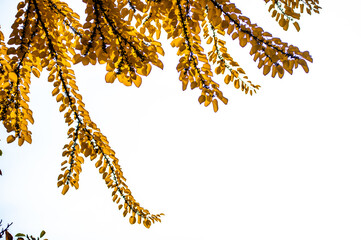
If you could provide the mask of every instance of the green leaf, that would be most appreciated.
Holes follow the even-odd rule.
[[[44,236],[46,232],[43,230],[42,231],[40,234],[40,238],[42,238]]]

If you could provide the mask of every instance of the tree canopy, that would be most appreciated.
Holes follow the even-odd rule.
[[[91,119],[80,94],[72,66],[76,64],[88,65],[105,64],[107,72],[104,79],[109,84],[117,80],[127,86],[134,85],[139,88],[144,78],[150,74],[152,67],[164,68],[160,57],[165,54],[159,39],[162,34],[166,34],[172,47],[176,48],[179,62],[176,67],[184,91],[189,84],[191,89],[197,89],[201,92],[198,101],[205,106],[212,105],[214,112],[218,111],[220,101],[227,105],[228,100],[223,94],[214,75],[220,75],[224,82],[251,95],[257,92],[261,86],[252,83],[244,70],[226,48],[226,37],[239,42],[240,47],[250,47],[250,54],[264,75],[283,78],[285,71],[291,74],[299,65],[308,73],[308,62],[312,62],[311,54],[281,40],[250,21],[236,5],[226,0],[116,0],[84,0],[86,17],[85,22],[80,22],[80,16],[65,3],[57,0],[25,0],[19,2],[16,16],[9,39],[6,44],[4,36],[0,31],[0,106],[1,120],[8,133],[7,143],[17,142],[20,147],[25,142],[32,143],[31,132],[27,125],[35,123],[28,104],[32,76],[39,78],[45,68],[48,72],[48,80],[54,87],[52,93],[59,105],[59,111],[63,113],[65,121],[68,125],[68,141],[64,146],[63,155],[65,159],[61,164],[61,173],[58,178],[58,187],[62,187],[62,194],[66,194],[70,187],[79,188],[79,176],[86,157],[95,163],[106,185],[112,192],[112,199],[123,212],[124,217],[128,214],[131,225],[137,222],[148,228],[156,221],[160,222],[161,214],[152,214],[135,200],[127,184],[115,153],[110,147],[107,139]],[[319,0],[265,0],[265,4],[272,16],[285,31],[292,24],[296,30],[300,31],[299,21],[303,13],[319,13]],[[206,53],[203,47],[206,43],[212,50]]]

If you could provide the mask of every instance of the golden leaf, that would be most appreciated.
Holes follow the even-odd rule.
[[[206,99],[207,98],[203,95],[199,96],[198,100],[201,105]]]
[[[34,68],[32,69],[32,73],[33,73],[35,77],[39,78],[40,77],[40,73],[38,69]]]
[[[268,65],[264,65],[263,68],[263,74],[266,75],[270,72],[271,67]]]
[[[24,142],[24,138],[23,137],[19,137],[18,140],[18,145],[21,146],[22,146]]]
[[[59,106],[59,111],[62,112],[66,109],[66,105],[65,104],[61,104],[60,108]]]
[[[240,38],[239,40],[240,46],[245,47],[247,43],[247,38]]]
[[[300,27],[298,23],[296,22],[293,23],[293,24],[297,31],[299,32],[300,31]]]
[[[63,97],[63,93],[62,95],[61,93],[57,95],[56,100],[58,102],[62,100],[64,96]]]
[[[193,89],[197,87],[198,85],[199,84],[195,81],[194,80],[191,84],[191,89]]]
[[[69,185],[67,184],[65,184],[62,191],[62,194],[65,195],[69,189]]]
[[[11,135],[10,134],[7,138],[7,143],[11,143],[16,139],[15,136]]]
[[[10,72],[9,75],[9,79],[13,81],[17,81],[17,77],[16,73],[12,72]]]
[[[134,224],[136,221],[136,220],[135,216],[131,216],[129,219],[130,224]]]
[[[148,218],[147,220],[143,221],[143,225],[147,228],[150,228],[151,224],[151,222]]]
[[[114,72],[108,72],[105,76],[105,81],[108,83],[113,83],[115,80],[117,76],[116,75]]]
[[[58,91],[60,91],[58,87],[54,88],[54,90],[52,92],[52,96],[54,96],[60,92]]]
[[[220,99],[226,106],[228,102],[228,99],[224,97],[221,97]]]
[[[95,165],[96,169],[97,168],[102,164],[102,160],[98,160]]]
[[[234,84],[235,88],[239,89],[240,87],[240,83],[239,79],[236,79],[234,82]]]
[[[73,63],[76,64],[82,61],[82,58],[80,54],[75,54],[77,55],[74,55],[73,59]]]
[[[212,104],[213,104],[213,108],[214,112],[217,112],[218,110],[218,103],[217,99],[213,99]]]

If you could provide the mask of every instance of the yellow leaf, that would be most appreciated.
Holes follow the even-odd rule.
[[[239,36],[237,32],[234,32],[231,37],[232,37],[233,40],[237,38]]]
[[[19,137],[18,140],[18,145],[21,146],[22,146],[24,142],[24,138],[23,137]]]
[[[296,22],[293,23],[293,24],[297,31],[299,32],[300,31],[300,27],[298,23]]]
[[[39,78],[40,77],[40,73],[38,69],[34,68],[32,69],[32,73],[33,73],[35,77]]]
[[[90,148],[86,148],[85,153],[84,151],[84,156],[87,157],[92,153],[92,149]]]
[[[143,221],[143,223],[146,228],[150,228],[151,224],[151,222],[148,218],[147,220]]]
[[[247,38],[240,38],[239,42],[240,44],[240,46],[245,47],[247,43]]]
[[[264,65],[263,70],[263,74],[266,75],[270,72],[270,68],[271,69],[269,65]]]
[[[13,81],[17,81],[17,77],[16,73],[12,72],[10,72],[9,75],[9,79]]]
[[[226,106],[228,102],[228,99],[224,97],[223,97],[220,99]]]
[[[280,79],[281,78],[282,78],[284,74],[284,70],[282,66],[280,65],[277,66],[277,71]]]
[[[125,209],[123,212],[123,216],[125,217],[126,216],[128,212],[126,208]]]
[[[197,87],[198,85],[199,84],[195,81],[194,80],[191,84],[191,89],[193,89]]]
[[[217,99],[213,99],[212,104],[213,104],[213,108],[214,112],[217,112],[218,110],[218,103]]]
[[[305,60],[301,59],[299,59],[298,63],[302,66],[305,72],[308,73],[309,71],[308,65],[307,64]]]
[[[171,42],[171,46],[174,47],[179,47],[182,42],[183,44],[184,40],[182,37],[180,37],[175,39]]]
[[[236,79],[234,83],[235,88],[239,89],[240,87],[240,83],[239,79]]]
[[[32,139],[30,134],[26,134],[24,135],[25,141],[27,141],[30,145],[32,143]]]
[[[108,83],[113,83],[115,81],[116,77],[116,76],[115,72],[108,72],[105,76],[105,81]]]
[[[201,105],[206,99],[204,95],[200,95],[202,96],[199,96],[198,100]]]
[[[79,54],[75,54],[77,55],[74,55],[73,59],[73,63],[76,64],[82,61],[81,55]]]
[[[57,95],[56,100],[58,102],[62,100],[64,96],[63,97],[63,93],[62,95],[61,93]]]
[[[55,89],[52,91],[52,96],[54,96],[60,92],[59,88],[55,87],[57,88],[53,88]]]
[[[165,53],[164,52],[163,48],[161,46],[157,46],[156,48],[157,52],[163,56],[164,56]]]
[[[136,222],[136,218],[133,216],[132,215],[129,219],[130,224],[134,224]]]
[[[225,83],[228,84],[229,84],[229,83],[231,80],[231,76],[229,75],[227,75],[224,80]]]
[[[102,164],[102,160],[98,160],[95,165],[96,169],[97,168]]]
[[[64,186],[62,192],[62,193],[64,196],[67,192],[69,188],[69,185],[67,184],[65,185]]]
[[[88,65],[90,61],[89,57],[83,57],[82,59],[82,63],[84,66]]]
[[[142,80],[140,76],[138,75],[136,75],[136,78],[132,80],[133,82],[136,86],[137,87],[139,88],[142,82]]]
[[[63,181],[58,181],[57,186],[58,187],[62,186],[63,185]]]
[[[16,139],[13,135],[9,135],[7,138],[7,143],[11,143]]]
[[[152,65],[148,64],[147,65],[140,69],[141,74],[145,76],[148,76],[151,70],[151,66]]]
[[[59,107],[59,111],[62,112],[66,109],[66,105],[64,104],[63,104]]]
[[[106,168],[107,167],[103,167],[99,168],[99,173],[101,173],[101,174],[105,172]]]

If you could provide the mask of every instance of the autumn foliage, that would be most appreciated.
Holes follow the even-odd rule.
[[[26,0],[19,2],[16,16],[8,42],[4,42],[4,36],[0,31],[0,112],[1,120],[8,133],[7,143],[17,141],[20,147],[25,142],[31,143],[31,132],[28,127],[29,123],[33,124],[32,110],[28,107],[31,77],[39,77],[46,70],[48,82],[52,83],[54,87],[52,94],[57,102],[68,126],[68,141],[64,146],[61,173],[58,178],[58,187],[62,188],[62,193],[66,194],[70,187],[78,188],[80,175],[85,158],[89,158],[95,165],[111,192],[112,199],[123,212],[124,217],[128,214],[130,223],[143,223],[148,229],[153,222],[160,221],[161,214],[152,214],[135,200],[128,186],[114,151],[110,147],[107,139],[91,119],[80,94],[72,66],[76,64],[89,65],[106,64],[105,82],[110,83],[118,81],[127,86],[134,85],[138,88],[153,67],[164,68],[160,58],[164,53],[162,45],[158,40],[161,34],[166,34],[172,47],[176,48],[179,62],[176,67],[184,91],[189,85],[191,89],[198,89],[200,93],[198,101],[205,106],[211,105],[216,113],[220,101],[227,105],[228,100],[222,93],[218,79],[222,79],[227,84],[233,83],[234,87],[252,95],[261,87],[252,83],[248,78],[245,71],[226,48],[226,37],[238,41],[240,46],[250,48],[250,54],[264,75],[270,74],[282,78],[287,71],[290,75],[299,65],[308,73],[307,62],[313,62],[309,51],[300,51],[299,48],[282,41],[250,21],[236,5],[226,0],[84,0],[86,18],[84,22],[80,22],[80,17],[65,3],[58,0]],[[303,13],[319,13],[319,0],[264,0],[271,15],[285,31],[293,25],[298,32],[300,28],[298,21]],[[206,53],[203,47],[206,43],[210,46],[210,51]],[[214,75],[221,75],[215,79]]]

